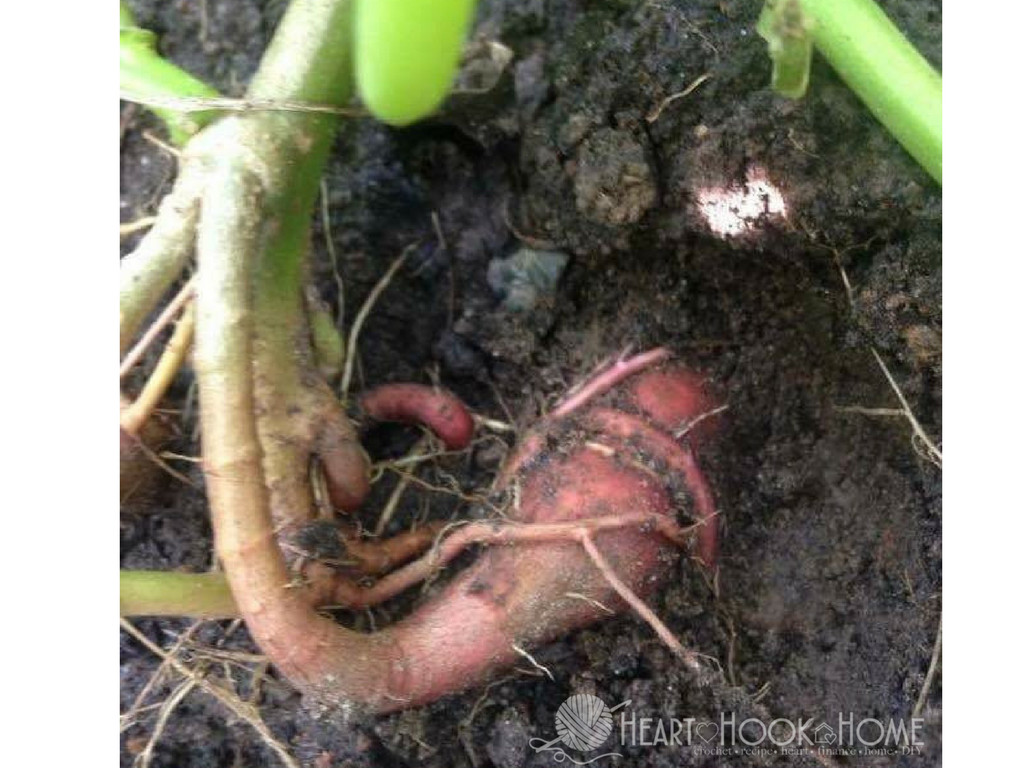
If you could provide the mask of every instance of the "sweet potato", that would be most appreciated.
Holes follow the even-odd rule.
[[[708,435],[707,421],[680,445],[671,435],[711,408],[699,378],[679,367],[649,370],[544,422],[524,442],[524,447],[510,462],[518,469],[504,480],[520,501],[509,510],[509,519],[526,524],[553,524],[621,516],[671,516],[679,510],[700,523],[698,555],[710,567],[716,558],[716,523],[709,490],[694,460],[693,443]],[[522,658],[516,649],[546,642],[608,615],[599,605],[618,611],[627,607],[572,535],[560,540],[518,542],[488,548],[471,568],[406,621],[385,632],[409,657],[392,663],[391,690],[378,699],[377,708],[389,709],[427,701],[479,682],[496,669]],[[615,574],[638,595],[648,594],[660,584],[678,555],[678,548],[648,524],[596,532],[592,540]]]
[[[712,568],[717,554],[717,523],[711,493],[696,461],[695,449],[710,436],[715,409],[700,379],[690,371],[668,363],[666,350],[656,350],[606,366],[563,400],[523,439],[498,480],[496,504],[506,504],[506,519],[465,525],[437,542],[430,554],[386,576],[366,590],[346,582],[334,595],[309,595],[303,606],[294,591],[281,591],[282,562],[248,545],[246,559],[234,558],[235,549],[222,546],[222,558],[240,609],[261,648],[289,679],[320,702],[384,712],[421,704],[477,684],[521,657],[521,652],[628,607],[639,610],[663,637],[673,638],[641,600],[658,587],[694,535],[679,523],[694,523],[697,560]],[[356,634],[313,612],[312,606],[329,598],[357,607],[391,597],[451,560],[469,544],[488,544],[474,564],[405,620],[371,635]],[[426,421],[437,431],[459,437],[469,415],[434,391],[419,389],[400,399],[395,388],[362,402],[365,410],[377,418]],[[279,598],[268,598],[267,590],[278,590]]]

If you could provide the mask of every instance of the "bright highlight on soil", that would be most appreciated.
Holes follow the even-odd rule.
[[[721,237],[730,237],[755,231],[764,217],[778,217],[783,219],[787,218],[787,207],[781,192],[768,178],[763,169],[755,168],[748,172],[747,179],[742,187],[707,187],[698,192],[698,205],[702,215],[713,232]]]

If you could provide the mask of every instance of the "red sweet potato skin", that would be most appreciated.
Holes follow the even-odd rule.
[[[519,543],[489,548],[467,572],[395,630],[403,649],[418,648],[436,654],[431,664],[416,664],[405,669],[400,683],[403,697],[420,704],[483,681],[493,671],[522,658],[513,646],[530,648],[609,615],[590,599],[616,612],[625,606],[577,542],[559,543]],[[555,459],[525,477],[520,512],[513,517],[521,522],[562,522],[625,512],[670,512],[670,499],[657,480],[623,468],[613,459],[583,446],[567,456]],[[640,530],[620,530],[596,534],[595,543],[617,574],[640,594],[646,594],[660,582],[677,555],[671,544]]]
[[[697,376],[684,369],[661,369],[641,373],[564,417],[546,421],[522,439],[519,451],[511,457],[505,483],[519,501],[507,511],[509,519],[525,523],[552,523],[614,515],[649,513],[672,515],[679,488],[689,491],[693,500],[691,515],[714,514],[710,491],[697,466],[691,442],[676,442],[671,430],[705,412],[712,404]],[[518,543],[486,549],[475,564],[410,618],[383,633],[403,651],[402,663],[393,665],[387,684],[400,692],[400,699],[383,698],[376,708],[390,710],[423,703],[484,681],[493,671],[521,659],[517,648],[533,647],[608,616],[607,609],[620,612],[626,606],[577,541]],[[648,595],[663,581],[680,553],[675,546],[648,530],[624,528],[595,534],[594,543],[618,576],[641,597]],[[708,565],[716,552],[716,526],[712,517],[697,547]],[[689,440],[710,434],[710,425],[688,436]]]
[[[472,439],[474,426],[472,416],[460,400],[447,391],[416,384],[400,383],[379,386],[364,394],[360,399],[361,410],[372,420],[422,425],[434,432],[450,450],[460,450],[468,446]]]
[[[655,426],[671,434],[675,434],[684,429],[700,417],[713,411],[717,404],[708,392],[706,384],[700,376],[685,368],[676,367],[651,370],[626,383],[637,409],[646,414]],[[714,434],[718,421],[713,418],[704,418],[686,432],[686,440],[695,446],[705,441]]]

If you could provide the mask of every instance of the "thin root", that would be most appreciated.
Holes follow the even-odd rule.
[[[500,433],[514,433],[517,431],[515,425],[508,422],[495,419],[477,414],[473,414],[474,422],[479,426]]]
[[[186,306],[172,335],[157,364],[136,400],[122,412],[120,421],[121,427],[130,434],[137,434],[153,412],[169,388],[187,356],[193,341],[195,322],[194,305]]]
[[[186,679],[180,684],[160,707],[158,717],[146,746],[140,754],[136,761],[140,768],[148,768],[151,762],[155,748],[161,736],[172,713],[186,696],[195,688],[197,683],[194,679]]]
[[[151,344],[193,297],[195,285],[192,277],[185,284],[125,357],[121,364],[120,371],[120,378],[124,378],[127,373],[137,364]]]
[[[599,601],[595,599],[579,593],[573,592],[567,592],[564,596],[569,598],[581,600],[603,611],[609,615],[614,615],[615,612]]]
[[[169,475],[175,479],[191,487],[196,490],[200,488],[190,479],[167,464],[162,458],[146,445],[143,441],[139,440],[136,445],[146,456],[150,460]]]
[[[584,537],[600,532],[628,527],[650,527],[655,532],[678,546],[685,546],[689,538],[701,524],[682,528],[673,519],[661,514],[630,514],[632,515],[607,516],[560,523],[526,523],[462,522],[449,524],[436,534],[433,545],[425,555],[386,575],[371,587],[356,586],[346,577],[334,583],[333,603],[349,608],[360,608],[378,604],[396,596],[414,585],[428,580],[469,546],[483,544],[495,546],[522,542],[583,541]]]
[[[703,421],[724,412],[730,408],[727,403],[702,413],[695,417],[675,432],[673,436],[676,440],[680,440],[684,437]]]
[[[872,346],[871,351],[902,407],[902,414],[907,420],[911,426],[915,439],[922,447],[919,451],[924,457],[940,469],[942,468],[942,452],[924,430],[911,409],[908,402],[876,348]]]
[[[587,380],[587,383],[557,405],[550,414],[552,418],[558,419],[581,407],[590,400],[602,394],[630,376],[669,357],[671,353],[666,348],[657,348],[626,359],[618,360]]]
[[[543,673],[554,683],[555,679],[549,668],[541,664],[527,651],[518,645],[514,643],[511,646],[514,651],[531,663],[532,666]]]
[[[940,617],[939,625],[929,665],[923,685],[912,712],[912,718],[918,718],[923,710],[925,705],[937,671],[941,654],[942,638],[942,622]]]
[[[120,225],[120,238],[124,238],[143,230],[151,227],[157,220],[157,216],[146,216],[131,222],[125,223]]]
[[[384,533],[410,482],[411,474],[402,474],[399,479],[388,500],[381,512],[374,530],[375,536],[380,536]],[[423,456],[430,442],[430,437],[422,437],[414,445],[405,458],[406,460],[419,458]]]
[[[419,243],[413,243],[406,247],[394,261],[372,290],[358,312],[353,322],[346,347],[346,356],[340,388],[341,401],[347,400],[357,353],[359,334],[366,319],[380,296],[390,283],[409,255]]]
[[[121,717],[123,722],[133,720],[136,715],[147,708],[142,706],[146,699],[162,680],[170,665],[169,660],[165,658],[140,691],[128,711]],[[204,619],[194,623],[178,636],[174,644],[168,652],[168,657],[175,657],[190,638],[205,623]],[[122,725],[122,730],[127,726]],[[161,706],[158,704],[150,706]]]
[[[180,150],[169,144],[158,137],[148,130],[141,133],[144,139],[166,153],[170,155],[177,160],[181,158],[182,154]]]
[[[635,612],[652,627],[661,640],[682,660],[689,670],[700,679],[704,676],[704,667],[698,659],[698,654],[684,647],[662,621],[617,575],[597,548],[590,533],[585,531],[581,536],[580,540],[586,552],[608,583]]]

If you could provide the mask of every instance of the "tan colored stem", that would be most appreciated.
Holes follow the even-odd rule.
[[[136,400],[121,413],[120,426],[130,434],[137,434],[163,398],[181,367],[191,347],[195,328],[195,317],[194,306],[189,305],[185,309],[161,357]]]
[[[389,684],[372,658],[386,659],[390,654],[371,637],[356,636],[315,613],[300,590],[290,588],[291,575],[276,543],[256,421],[252,276],[264,230],[261,181],[238,162],[225,161],[212,175],[208,193],[204,197],[198,252],[196,362],[199,378],[205,472],[218,553],[241,614],[260,647],[291,680],[306,691],[318,692],[325,701],[344,701],[333,674],[339,659],[355,658],[346,687],[372,695]],[[230,137],[230,119],[215,126]]]
[[[174,187],[161,204],[156,222],[134,251],[120,261],[120,350],[123,355],[137,334],[146,317],[156,308],[162,297],[183,271],[194,248],[198,210],[198,199],[205,177],[200,168],[183,169]]]
[[[147,229],[155,223],[157,217],[153,216],[145,216],[131,222],[120,224],[119,229],[121,238],[125,238],[142,230]]]
[[[264,633],[256,639],[272,657],[288,658],[290,641],[298,640],[289,630],[301,632],[316,617],[298,594],[288,589],[290,576],[274,540],[256,427],[252,360],[253,356],[252,272],[262,229],[259,180],[243,167],[228,163],[212,175],[210,188],[203,200],[203,222],[199,236],[199,270],[197,293],[196,363],[199,375],[204,463],[209,499],[214,518],[217,550],[243,617],[260,617],[251,626],[273,625],[284,630],[275,638]]]

